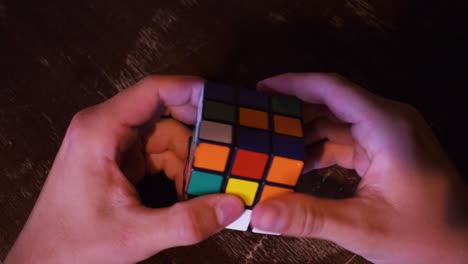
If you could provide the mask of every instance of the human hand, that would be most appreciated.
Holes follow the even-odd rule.
[[[42,191],[25,226],[7,258],[5,263],[132,263],[140,261],[158,252],[171,247],[194,244],[221,230],[240,216],[244,207],[242,201],[236,197],[222,194],[204,196],[163,209],[153,209],[142,207],[132,182],[136,184],[145,174],[145,155],[149,156],[147,166],[152,171],[164,170],[168,176],[175,179],[179,188],[187,149],[189,132],[175,121],[165,120],[153,125],[162,113],[166,113],[177,119],[187,123],[194,123],[196,116],[196,110],[203,82],[197,78],[153,76],[145,79],[107,101],[79,112],[72,120]],[[143,133],[148,141],[142,141]]]
[[[346,168],[355,169],[362,178],[354,197],[343,200],[322,199],[302,194],[286,194],[261,203],[253,210],[251,224],[257,228],[290,236],[315,237],[332,241],[376,263],[459,263],[468,261],[468,226],[466,186],[458,173],[443,151],[429,127],[418,112],[411,106],[379,97],[335,75],[334,74],[285,74],[259,82],[258,90],[293,95],[310,104],[304,108],[306,142],[309,146],[305,169],[309,170],[326,167],[336,164]],[[323,144],[310,146],[321,139],[329,139]]]

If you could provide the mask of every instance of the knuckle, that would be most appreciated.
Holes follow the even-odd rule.
[[[72,119],[70,123],[70,127],[73,128],[80,128],[85,122],[87,118],[87,109],[84,109],[75,114]]]
[[[391,114],[389,114],[389,119],[390,117],[389,123],[393,123],[398,130],[407,132],[409,135],[416,134],[423,118],[419,111],[413,106],[409,104],[405,103],[397,102],[393,102],[389,107]]]
[[[78,135],[82,134],[86,129],[89,125],[90,114],[91,110],[90,108],[86,108],[76,113],[72,119],[68,128],[68,133],[67,133],[69,137],[74,138]]]
[[[100,108],[103,104],[99,104],[94,106],[86,108],[80,111],[74,115],[69,125],[65,136],[65,140],[73,146],[81,148],[85,146],[96,146],[96,144],[104,145],[113,139],[102,134],[103,128],[106,127],[104,124],[107,120],[100,118],[99,114]]]

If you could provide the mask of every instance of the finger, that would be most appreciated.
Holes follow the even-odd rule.
[[[296,96],[303,101],[315,104],[324,104],[340,119],[349,123],[357,123],[362,120],[370,117],[376,110],[375,104],[376,97],[365,90],[337,76],[339,75],[314,73],[300,74],[289,73],[277,76],[261,81],[258,85],[258,89],[264,91],[275,91],[290,95]]]
[[[146,140],[145,147],[147,153],[152,154],[156,154],[168,151],[174,152],[176,156],[180,159],[186,159],[188,150],[188,140],[192,133],[192,131],[184,125],[177,121],[173,119],[164,119],[154,124],[154,126],[146,136]]]
[[[169,108],[167,113],[174,118],[183,122],[187,124],[194,124],[196,121],[196,115],[198,107],[194,106],[188,107],[184,105],[182,106],[174,106]]]
[[[253,227],[270,232],[279,233],[286,236],[305,237],[311,237],[325,239],[333,241],[342,245],[353,238],[353,234],[356,232],[353,227],[356,222],[361,210],[354,200],[350,199],[346,200],[332,200],[316,198],[308,195],[296,193],[291,194],[286,194],[265,201],[259,204],[253,209],[251,223]]]
[[[146,167],[148,173],[153,174],[163,171],[168,178],[175,181],[177,191],[180,196],[182,194],[183,172],[184,172],[185,160],[182,160],[176,156],[174,152],[166,151],[166,152],[155,154],[149,154],[147,157],[147,162]]]
[[[333,142],[327,141],[322,144],[310,147],[307,152],[304,169],[306,173],[314,169],[317,169],[329,167],[333,165],[338,165],[344,168],[350,169],[354,169],[353,159],[354,161],[354,148],[352,145],[348,145],[338,144]]]
[[[340,123],[334,122],[326,118],[318,118],[312,122],[305,125],[305,144],[311,144],[317,142],[324,139],[327,139],[335,143],[342,144],[353,144],[354,141],[351,135],[350,125],[344,123]]]
[[[119,159],[119,153],[126,151],[135,140],[138,132],[137,128],[143,125],[157,117],[167,108],[174,115],[185,121],[193,120],[197,112],[190,111],[197,107],[203,86],[202,80],[194,77],[184,77],[152,76],[141,81],[132,87],[127,89],[101,104],[83,111],[76,117],[72,127],[69,131],[78,131],[81,133],[75,133],[81,138],[76,142],[84,142],[82,146],[92,150],[99,155],[103,155],[110,159]]]
[[[303,122],[306,124],[311,122],[319,118],[327,118],[331,120],[338,121],[339,121],[333,113],[329,110],[327,106],[320,104],[303,104]]]
[[[180,160],[173,152],[168,151],[156,154],[151,154],[147,155],[147,165],[146,163],[147,172],[151,174],[159,173],[163,170],[170,180],[174,180],[180,171],[178,165],[184,163],[184,161]]]
[[[135,127],[143,125],[146,121],[152,118],[157,110],[161,110],[161,113],[166,107],[172,115],[177,115],[184,119],[193,120],[197,112],[185,111],[187,108],[192,109],[198,105],[203,83],[201,79],[195,77],[181,76],[177,77],[169,76],[152,76],[141,81],[134,86],[126,90],[105,102],[101,113],[107,117],[113,116],[114,122],[130,127]]]
[[[244,205],[241,199],[235,196],[217,194],[199,197],[185,202],[179,203],[169,208],[154,210],[148,209],[144,210],[142,214],[136,218],[144,222],[138,225],[138,245],[136,248],[144,249],[144,257],[148,257],[162,250],[177,246],[182,246],[194,244],[199,242],[220,231],[239,217],[244,210]]]

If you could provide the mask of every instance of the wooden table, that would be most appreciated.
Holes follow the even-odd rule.
[[[416,1],[332,0],[328,1],[252,0],[220,1],[212,0],[136,1],[106,0],[60,1],[0,0],[0,259],[4,259],[26,220],[39,193],[71,117],[80,109],[106,99],[151,73],[178,74],[195,74],[214,80],[250,85],[263,78],[280,73],[294,71],[335,71],[381,95],[411,103],[418,107],[429,121],[449,153],[466,176],[467,170],[461,140],[467,136],[458,126],[462,105],[461,87],[466,88],[465,72],[454,63],[466,63],[466,16],[461,1]],[[346,263],[353,254],[333,244],[319,240],[284,238],[226,231],[198,245],[164,251],[144,263]],[[351,195],[357,181],[352,172],[331,168],[307,176],[302,181],[316,195],[339,197]],[[164,180],[152,176],[139,189],[144,193]],[[324,175],[333,175],[336,181],[322,181]],[[349,263],[368,263],[358,256]]]

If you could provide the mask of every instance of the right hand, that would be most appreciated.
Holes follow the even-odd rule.
[[[254,208],[251,224],[257,228],[290,236],[315,237],[332,241],[376,263],[460,263],[468,261],[468,227],[466,186],[455,168],[446,156],[431,130],[418,112],[412,106],[378,97],[336,75],[312,74],[285,74],[259,82],[258,90],[293,95],[310,104],[305,107],[304,115],[306,143],[310,145],[322,139],[329,139],[323,144],[309,148],[305,167],[306,171],[330,166],[336,164],[346,168],[355,169],[362,178],[354,197],[343,200],[322,199],[298,193],[279,196],[263,202]]]

